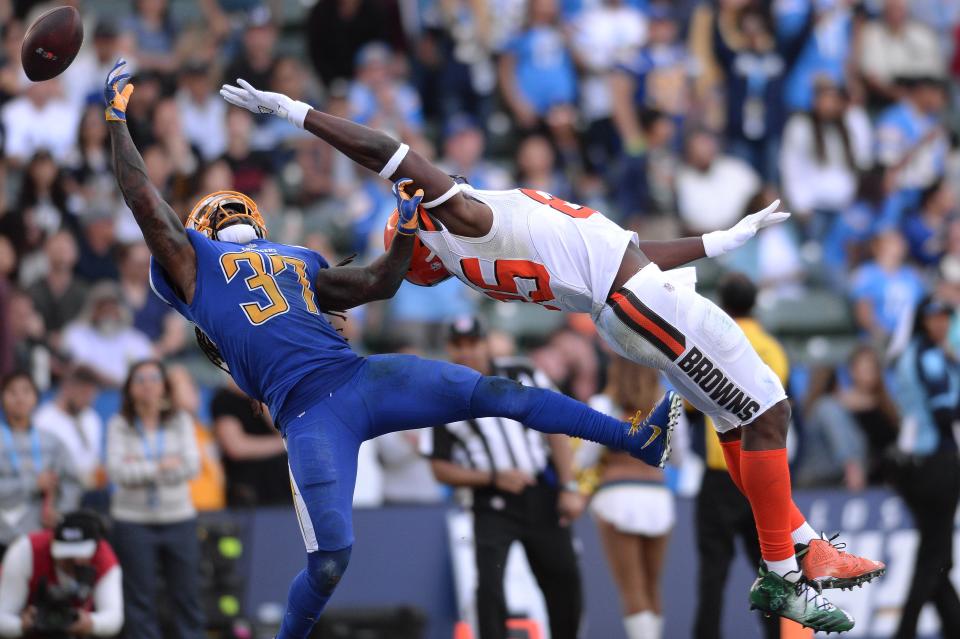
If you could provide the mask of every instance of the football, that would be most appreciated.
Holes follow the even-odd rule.
[[[72,63],[80,48],[83,40],[83,26],[80,14],[73,6],[62,6],[46,12],[37,19],[26,33],[21,48],[21,61],[24,71],[29,79],[35,82],[48,80],[59,75]]]

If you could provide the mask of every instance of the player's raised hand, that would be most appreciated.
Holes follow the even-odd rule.
[[[134,85],[129,82],[130,75],[126,69],[127,62],[123,58],[119,58],[109,73],[104,85],[105,115],[107,121],[126,121],[126,111],[130,97],[134,89]]]
[[[397,232],[404,235],[414,235],[418,229],[418,213],[421,202],[424,196],[424,190],[418,188],[412,196],[405,191],[406,187],[412,184],[413,180],[409,178],[401,178],[393,184],[392,190],[397,202],[398,217]]]
[[[761,211],[746,216],[730,229],[708,233],[702,236],[706,257],[715,257],[739,248],[756,235],[759,230],[784,221],[790,217],[790,212],[777,212],[781,201],[777,199]]]
[[[229,103],[259,114],[271,114],[285,119],[299,128],[303,128],[306,116],[312,107],[306,103],[293,100],[284,94],[259,90],[243,79],[237,79],[238,86],[224,84],[219,93]]]

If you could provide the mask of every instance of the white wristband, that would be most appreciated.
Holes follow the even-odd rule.
[[[421,206],[425,209],[431,209],[441,205],[450,199],[462,190],[464,184],[458,183],[454,183],[444,194],[435,199],[428,202],[424,202]]]
[[[704,247],[705,255],[710,258],[716,257],[725,253],[726,238],[725,237],[727,231],[714,231],[701,236]]]
[[[291,100],[288,109],[286,117],[289,122],[298,128],[303,129],[306,116],[312,108],[309,104],[301,101],[295,101]]]
[[[392,175],[396,172],[399,166],[409,151],[409,146],[406,144],[400,144],[400,145],[383,168],[379,173],[380,177],[386,179],[390,179]]]

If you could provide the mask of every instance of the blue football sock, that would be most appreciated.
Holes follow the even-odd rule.
[[[535,430],[550,434],[564,434],[593,441],[618,450],[629,450],[630,444],[636,443],[637,438],[627,438],[628,423],[596,411],[584,404],[559,393],[546,389],[524,386],[516,382],[500,377],[484,377],[477,384],[471,402],[472,417],[499,416],[511,418]]]
[[[351,547],[335,551],[317,551],[308,554],[308,566],[294,578],[289,592],[287,607],[277,639],[306,639],[332,595],[346,567],[350,557]]]

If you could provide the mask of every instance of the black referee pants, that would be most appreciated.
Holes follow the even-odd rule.
[[[560,526],[556,507],[558,492],[541,481],[518,496],[487,490],[474,491],[474,526],[478,577],[477,600],[479,639],[507,639],[506,623],[508,616],[504,590],[504,574],[508,553],[513,542],[518,541],[522,544],[532,571],[544,596],[553,639],[577,639],[582,607],[582,585],[570,528]]]
[[[761,556],[757,532],[749,502],[736,486],[725,470],[706,469],[696,504],[696,532],[699,561],[698,588],[699,595],[694,628],[694,639],[720,639],[725,588],[730,566],[736,554],[735,541],[739,536],[753,568],[759,567]],[[774,617],[768,619],[761,616],[766,639],[777,639],[779,635],[779,619]],[[748,607],[746,593],[736,592],[733,607],[739,613]]]
[[[923,458],[922,463],[914,463],[901,467],[898,478],[898,490],[911,511],[919,536],[919,541],[913,577],[907,599],[903,607],[896,639],[913,639],[916,635],[918,619],[922,608],[928,601],[934,604],[941,621],[941,637],[960,637],[960,600],[949,578],[953,563],[953,523],[960,495],[960,458],[955,454],[942,453]]]

